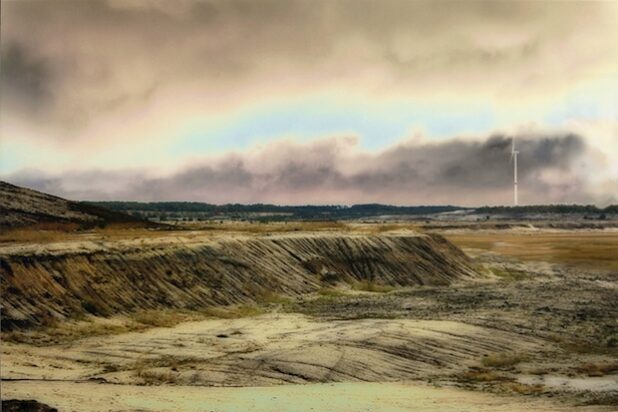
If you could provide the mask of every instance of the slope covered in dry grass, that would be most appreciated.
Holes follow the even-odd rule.
[[[294,296],[337,284],[362,285],[372,290],[383,286],[446,285],[457,280],[477,276],[469,258],[441,236],[411,233],[378,235],[329,233],[296,233],[260,236],[222,236],[186,237],[172,231],[167,237],[163,232],[158,238],[121,241],[92,238],[88,240],[32,245],[8,244],[0,248],[0,270],[2,278],[3,311],[2,326],[8,328],[42,325],[61,319],[81,316],[88,314],[103,316],[149,309],[192,309],[253,302],[273,293]]]

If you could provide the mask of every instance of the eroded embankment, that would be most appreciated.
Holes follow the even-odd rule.
[[[24,250],[7,248],[0,252],[1,289],[3,298],[2,328],[7,329],[40,325],[51,319],[77,316],[87,313],[103,316],[145,309],[166,308],[198,309],[209,306],[252,302],[268,294],[296,295],[313,291],[327,284],[366,281],[392,286],[445,285],[457,279],[475,276],[467,255],[440,236],[411,234],[370,236],[346,234],[294,234],[290,235],[216,238],[195,242],[179,241],[156,245],[86,249],[72,248],[60,253],[52,248]]]

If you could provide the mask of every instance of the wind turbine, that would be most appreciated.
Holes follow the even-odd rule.
[[[514,170],[514,206],[518,206],[518,181],[517,160],[517,156],[520,152],[516,150],[515,145],[515,137],[513,137],[512,140],[512,144],[511,159],[513,160]]]

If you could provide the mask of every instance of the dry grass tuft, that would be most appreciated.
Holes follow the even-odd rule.
[[[379,234],[387,232],[402,230],[408,231],[412,231],[422,233],[423,229],[419,226],[414,224],[406,223],[384,223],[382,224],[369,225],[361,228],[361,231],[365,231],[369,233],[375,234]]]
[[[197,321],[212,317],[229,319],[256,316],[263,314],[264,310],[260,307],[256,305],[233,305],[235,306],[212,307],[201,310],[147,310],[134,313],[131,317],[132,321],[148,327],[172,327],[185,322]],[[273,294],[270,298],[274,304],[284,302],[285,298]]]
[[[26,227],[5,230],[0,235],[0,242],[31,243],[49,243],[63,241],[70,237],[71,233],[75,232],[79,229],[79,225],[75,223],[46,222]]]
[[[141,379],[142,383],[148,385],[175,384],[180,382],[180,376],[179,369],[184,366],[200,363],[201,359],[192,357],[177,357],[169,355],[165,355],[156,358],[140,359],[132,367],[134,376]],[[194,374],[189,379],[190,382],[195,383],[201,378],[198,374]]]
[[[506,383],[505,388],[511,392],[523,395],[538,395],[544,392],[545,389],[543,385],[539,384],[534,384],[532,385],[528,384],[524,384],[516,382]]]
[[[358,282],[352,284],[352,288],[355,290],[362,291],[378,293],[387,293],[394,290],[394,287],[379,284],[369,280]]]
[[[208,308],[202,312],[207,316],[216,318],[229,319],[258,316],[264,313],[264,309],[261,308],[255,305],[235,305],[237,306],[218,307],[214,307]]]
[[[102,318],[89,316],[79,320],[70,320],[60,321],[53,319],[47,322],[45,327],[32,330],[18,330],[7,332],[2,332],[2,340],[6,342],[23,343],[43,346],[52,344],[67,343],[77,340],[94,336],[112,335],[144,330],[154,327],[171,327],[184,322],[197,321],[209,318],[219,318],[228,319],[257,316],[264,313],[264,309],[255,305],[236,305],[238,306],[214,307],[203,310],[146,310],[137,312],[125,317]]]
[[[514,270],[509,270],[505,268],[491,267],[489,269],[493,275],[503,280],[510,281],[519,281],[527,279],[531,277],[528,273],[522,271]]]
[[[512,380],[512,378],[502,375],[496,373],[496,372],[484,369],[471,369],[460,376],[460,380],[471,382],[487,382],[508,381]]]
[[[170,310],[145,310],[133,314],[132,318],[134,321],[147,326],[154,327],[171,327],[183,322],[198,320],[205,318],[201,316],[196,312],[178,311]]]
[[[511,353],[499,353],[495,354],[491,354],[483,357],[481,361],[482,365],[486,367],[499,368],[510,368],[526,359],[522,356],[517,354]]]
[[[143,384],[148,385],[177,384],[178,380],[178,374],[171,371],[144,370],[139,370],[141,371],[136,371],[135,376],[141,379]]]
[[[133,369],[136,371],[142,370],[150,368],[169,368],[174,370],[179,368],[182,366],[196,363],[200,362],[201,358],[191,357],[185,357],[169,355],[163,355],[157,357],[140,359],[134,364]]]
[[[607,354],[614,355],[618,354],[618,348],[584,340],[566,340],[560,336],[552,336],[549,338],[559,344],[562,349],[570,353],[585,354]]]
[[[320,288],[317,292],[320,297],[325,298],[335,298],[340,297],[347,296],[346,292],[344,290],[337,288],[329,287]]]
[[[611,363],[604,364],[590,363],[586,363],[579,366],[575,368],[578,373],[584,374],[590,377],[601,377],[618,371],[618,362]]]
[[[2,340],[9,342],[20,343],[25,343],[37,345],[43,345],[61,343],[66,343],[85,338],[96,336],[113,335],[142,330],[146,328],[144,325],[134,322],[125,320],[109,320],[98,318],[88,318],[87,320],[59,322],[38,330],[2,332]]]
[[[198,372],[194,372],[189,378],[188,383],[192,385],[195,385],[201,382],[202,380],[202,375]]]

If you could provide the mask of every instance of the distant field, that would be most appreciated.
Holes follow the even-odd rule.
[[[459,247],[484,251],[491,251],[503,255],[510,256],[529,261],[545,261],[553,263],[562,263],[596,269],[618,270],[618,232],[589,232],[579,231],[535,233],[516,233],[504,231],[506,232],[475,232],[444,235]]]
[[[159,237],[167,236],[172,237],[180,236],[190,238],[196,236],[231,234],[258,235],[298,232],[352,232],[362,234],[377,234],[397,230],[406,230],[421,231],[417,225],[410,223],[365,224],[336,221],[310,221],[276,222],[261,223],[257,222],[221,221],[221,223],[215,222],[166,222],[167,224],[156,229],[140,228],[135,228],[128,224],[113,224],[103,228],[95,228],[88,230],[78,230],[78,226],[74,224],[40,224],[27,227],[22,227],[6,230],[0,234],[0,244],[7,243],[47,243],[62,242],[74,240],[113,239],[133,239]]]

